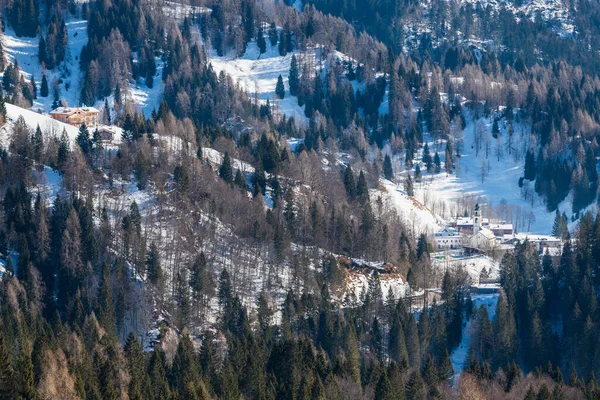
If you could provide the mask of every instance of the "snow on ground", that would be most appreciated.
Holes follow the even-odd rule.
[[[370,195],[372,206],[374,211],[378,210],[378,203],[380,197],[383,204],[383,210],[384,214],[388,210],[395,210],[403,224],[416,235],[423,233],[430,235],[440,229],[443,224],[443,220],[437,216],[429,209],[418,200],[406,194],[400,187],[389,181],[381,179],[380,184],[380,189],[376,189],[370,190]]]
[[[7,262],[5,260],[1,259],[0,260],[0,280],[1,280],[6,272],[6,266]]]
[[[467,256],[458,251],[451,251],[434,253],[431,255],[432,265],[433,266],[441,271],[445,271],[446,269],[455,270],[462,267],[468,274],[472,283],[478,283],[481,273],[485,269],[488,274],[488,279],[495,279],[499,278],[500,268],[499,263],[491,258],[483,255]]]
[[[257,92],[259,100],[263,102],[269,101],[274,108],[288,117],[294,117],[297,122],[305,121],[304,108],[299,106],[297,98],[289,93],[289,85],[288,78],[291,59],[293,54],[300,58],[299,53],[290,53],[284,57],[279,55],[278,46],[271,46],[267,36],[267,48],[266,53],[260,54],[256,41],[249,42],[245,53],[242,57],[237,58],[231,53],[222,57],[216,56],[216,51],[212,49],[211,62],[214,69],[218,74],[222,71],[231,76],[234,82],[239,83],[240,87],[252,97]],[[275,89],[279,74],[281,74],[286,90],[284,99],[278,99],[275,94]],[[314,58],[315,53],[308,53],[307,57]]]
[[[130,85],[129,92],[126,96],[132,100],[148,119],[151,115],[153,110],[158,110],[161,101],[163,97],[164,83],[162,79],[162,75],[164,67],[164,61],[158,57],[155,60],[157,66],[152,88],[148,88],[140,78],[140,83],[136,82]],[[97,106],[103,107],[103,102],[101,100]]]
[[[405,297],[409,290],[409,286],[398,274],[380,274],[380,282],[383,295],[386,299],[391,289],[393,296],[396,300],[402,297]],[[368,292],[370,276],[362,272],[351,272],[349,276],[344,294],[353,295],[356,299],[360,300],[363,294]],[[338,300],[344,300],[343,297]]]
[[[47,166],[44,166],[42,172],[35,169],[31,172],[36,183],[33,189],[33,192],[36,196],[38,192],[43,200],[44,198],[49,204],[54,201],[56,195],[60,193],[62,188],[62,175],[57,171]]]
[[[38,91],[41,86],[42,73],[46,74],[51,94],[45,98],[39,97],[34,102],[32,110],[49,112],[53,101],[52,86],[54,80],[60,82],[60,96],[71,106],[78,105],[81,91],[80,83],[79,60],[82,47],[88,43],[87,26],[87,21],[68,16],[65,21],[68,34],[68,42],[67,51],[64,63],[53,70],[46,70],[40,65],[38,57],[39,35],[31,38],[25,37],[17,37],[12,27],[8,26],[4,34],[4,46],[10,62],[16,59],[28,82],[32,73],[35,78]]]
[[[532,183],[529,190],[530,194],[526,200],[523,196],[523,191],[518,185],[519,178],[523,175],[523,158],[514,159],[515,152],[524,153],[529,139],[528,130],[526,126],[513,123],[514,132],[512,156],[508,154],[507,144],[508,140],[507,125],[503,120],[500,124],[500,153],[499,161],[497,156],[498,142],[491,136],[492,118],[486,118],[473,122],[470,116],[466,115],[467,124],[462,133],[461,156],[455,163],[454,173],[450,174],[445,173],[431,174],[421,165],[423,177],[421,182],[415,184],[415,197],[446,219],[463,214],[466,208],[465,199],[484,202],[484,215],[501,204],[506,211],[499,218],[512,222],[518,232],[529,232],[541,234],[547,234],[551,232],[555,214],[548,212],[542,199],[534,192]],[[435,140],[427,134],[423,136],[428,145],[432,156],[437,151],[444,164],[446,142],[442,140]],[[475,145],[475,131],[480,127],[489,133],[489,152],[486,160],[485,132],[479,152]],[[560,212],[565,211],[569,219],[572,211],[570,196],[559,205]],[[422,157],[421,149],[418,158]],[[482,180],[482,169],[485,175]]]
[[[87,26],[87,21],[68,15],[65,22],[68,33],[68,39],[67,54],[64,62],[52,70],[48,70],[41,66],[38,59],[39,35],[31,38],[23,37],[17,37],[12,28],[7,26],[4,36],[4,46],[10,62],[17,60],[26,80],[29,81],[32,74],[35,78],[38,91],[38,98],[33,102],[32,110],[46,112],[51,111],[53,101],[52,86],[55,81],[59,83],[60,98],[70,106],[80,106],[81,81],[82,75],[79,68],[79,59],[82,48],[88,43]],[[162,97],[163,90],[162,71],[165,64],[160,58],[156,58],[157,68],[153,88],[148,88],[141,78],[139,82],[131,82],[127,97],[132,100],[148,118],[153,110],[158,109]],[[51,93],[45,98],[39,96],[43,72],[46,75]],[[185,16],[189,10],[176,10],[168,6],[175,3],[167,3],[165,9]],[[94,105],[101,110],[105,101],[101,100]]]
[[[75,141],[78,134],[78,128],[72,126],[55,120],[47,115],[43,115],[29,110],[24,109],[8,103],[4,103],[6,104],[8,122],[0,131],[0,144],[6,147],[10,138],[8,128],[17,121],[21,115],[30,129],[35,130],[39,124],[43,133],[60,137],[60,136],[65,129],[71,141]]]
[[[458,347],[452,351],[450,358],[452,363],[455,375],[454,374],[455,381],[459,377],[465,366],[467,356],[471,343],[471,339],[473,332],[473,317],[468,322],[463,320],[462,339]],[[474,311],[482,305],[486,307],[490,320],[493,320],[498,299],[498,294],[479,294],[477,295],[472,295],[473,307]]]

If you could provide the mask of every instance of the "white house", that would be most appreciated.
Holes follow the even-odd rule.
[[[460,248],[463,244],[464,237],[455,229],[450,227],[445,227],[439,231],[434,234],[434,241],[437,249],[441,250],[452,249],[456,249]]]

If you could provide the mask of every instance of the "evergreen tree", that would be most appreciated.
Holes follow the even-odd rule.
[[[283,99],[285,96],[285,89],[283,81],[281,74],[278,77],[275,92],[279,99]]]
[[[404,185],[404,189],[407,195],[410,196],[414,196],[414,187],[410,174],[407,174]]]
[[[260,54],[264,54],[266,51],[266,42],[264,37],[264,33],[262,27],[262,23],[259,27],[257,35],[257,43],[260,53]]]
[[[110,279],[110,269],[108,263],[104,262],[102,270],[102,274],[98,294],[96,301],[96,312],[98,319],[98,321],[101,325],[109,334],[114,335],[116,334],[116,321],[113,298],[113,294]]]
[[[534,181],[536,177],[536,172],[535,159],[534,154],[532,149],[528,149],[527,153],[526,154],[525,160],[524,179],[526,179],[530,181]]]
[[[128,392],[130,399],[143,399],[143,392],[145,388],[144,381],[146,377],[144,355],[142,350],[142,346],[134,334],[130,332],[124,347],[124,353],[128,368],[129,373],[131,377],[129,384]]]
[[[274,22],[273,21],[270,25],[269,30],[269,36],[271,44],[271,46],[276,46],[278,43],[278,35],[276,26]]]
[[[292,55],[289,73],[288,81],[290,94],[294,96],[298,95],[300,88],[300,84],[299,69],[297,59],[295,55]]]
[[[394,174],[391,160],[390,156],[386,153],[384,160],[383,167],[384,177],[389,180],[392,181],[394,177]]]
[[[366,179],[363,171],[361,170],[358,180],[356,188],[356,197],[362,201],[367,201],[369,196],[367,182],[366,184]]]
[[[5,399],[13,399],[15,394],[14,379],[14,374],[4,335],[1,330],[2,328],[0,325],[0,398]]]
[[[354,174],[350,166],[351,165],[347,165],[345,170],[344,173],[344,180],[343,178],[345,188],[348,195],[352,200],[356,195],[356,185],[355,181]]]
[[[77,138],[77,140],[82,152],[87,155],[91,152],[92,144],[90,138],[89,132],[85,123],[80,126]]]
[[[40,96],[44,98],[48,97],[49,93],[49,90],[47,78],[45,72],[42,76],[42,79],[40,92]]]
[[[22,353],[17,359],[15,375],[18,389],[18,395],[20,399],[34,400],[38,399],[37,391],[35,386],[33,366],[31,356],[28,354]]]
[[[222,179],[229,184],[233,184],[233,174],[232,170],[231,161],[229,154],[226,152],[224,155],[222,163],[219,169],[219,174]]]
[[[280,56],[285,57],[287,54],[286,44],[285,33],[285,29],[282,29],[280,32],[279,39],[278,48]]]
[[[160,255],[157,247],[154,241],[150,246],[150,248],[146,260],[146,274],[148,280],[154,285],[160,288],[163,282],[163,273],[161,264],[160,259]]]
[[[441,161],[438,153],[436,152],[434,155],[433,164],[434,162],[434,169],[435,173],[440,173],[441,169]]]

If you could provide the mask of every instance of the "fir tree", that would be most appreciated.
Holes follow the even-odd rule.
[[[162,286],[163,277],[163,273],[161,264],[160,259],[160,255],[157,247],[155,243],[152,243],[149,250],[146,261],[146,271],[148,280],[154,285],[158,287]]]
[[[130,332],[124,347],[124,353],[131,379],[129,385],[128,391],[130,399],[143,399],[144,382],[146,374],[144,356],[141,344],[133,333],[134,332]]]
[[[524,178],[531,181],[534,181],[536,177],[536,170],[534,154],[532,150],[528,149],[525,159]]]
[[[0,398],[5,399],[13,399],[15,394],[14,379],[14,374],[10,358],[3,333],[1,332],[2,327],[0,327]]]
[[[279,99],[283,99],[285,96],[285,89],[282,77],[283,76],[279,75],[277,81],[275,92]]]
[[[368,200],[368,188],[365,176],[363,171],[361,170],[358,180],[356,188],[356,195],[361,201],[365,201]]]
[[[354,175],[350,165],[347,165],[344,174],[344,180],[343,178],[345,188],[348,195],[352,200],[356,195],[356,185]]]
[[[219,175],[223,180],[229,184],[232,184],[234,180],[231,163],[230,155],[226,152],[224,155],[222,163],[219,169]]]
[[[81,150],[84,154],[89,154],[92,146],[91,143],[89,132],[85,123],[84,124],[83,123],[79,129],[79,130],[77,138],[77,142],[80,146]]]
[[[384,159],[383,168],[384,177],[389,180],[392,181],[394,177],[394,174],[391,160],[390,155],[386,154]]]
[[[266,51],[266,42],[264,37],[264,33],[262,27],[262,23],[259,27],[257,35],[257,43],[260,53],[260,54],[264,54]]]
[[[271,44],[271,46],[276,46],[278,43],[278,35],[276,26],[274,22],[273,21],[270,25],[269,30],[269,36]]]
[[[285,57],[287,54],[286,44],[285,35],[285,29],[282,29],[280,32],[279,39],[278,48],[280,56]]]
[[[49,90],[47,78],[45,72],[42,76],[42,79],[40,91],[40,96],[44,98],[48,97],[49,93]]]
[[[106,261],[103,265],[100,285],[96,302],[96,313],[98,317],[98,321],[101,325],[109,334],[114,335],[116,334],[116,322],[113,298],[113,294],[110,279],[110,269],[108,264]]]
[[[292,55],[289,73],[288,81],[290,94],[297,97],[300,87],[300,81],[298,64],[296,56]]]
[[[434,169],[435,173],[440,173],[441,169],[441,161],[438,153],[436,152],[434,155],[433,163],[435,168]]]

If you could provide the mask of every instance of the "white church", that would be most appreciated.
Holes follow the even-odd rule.
[[[473,211],[473,217],[459,221],[454,227],[450,226],[446,227],[434,234],[434,238],[435,244],[438,250],[443,250],[465,248],[465,247],[483,251],[488,251],[494,249],[497,245],[496,237],[493,231],[487,227],[490,224],[482,218],[480,204],[476,204]]]

